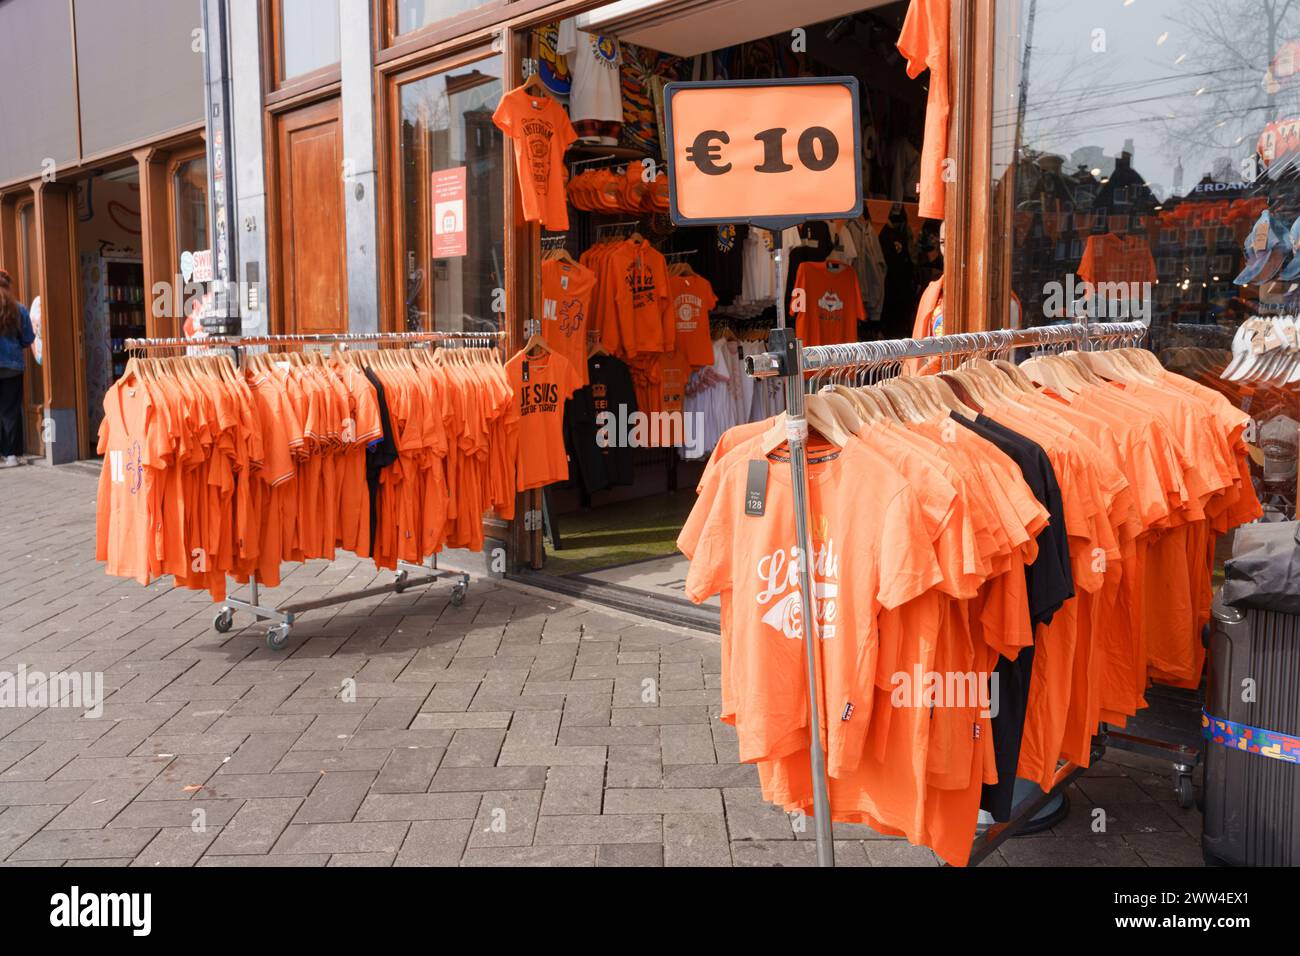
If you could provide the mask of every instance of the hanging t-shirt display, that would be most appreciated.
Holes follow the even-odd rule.
[[[516,473],[516,491],[524,491],[568,479],[568,466],[563,434],[565,403],[581,385],[578,374],[564,356],[554,352],[547,352],[529,357],[521,350],[506,363],[507,376],[516,398],[520,419]]]
[[[743,277],[743,256],[744,240],[748,230],[746,225],[725,224],[715,227],[702,227],[703,238],[695,240],[700,243],[701,271],[708,276],[719,305],[729,305],[741,294]]]
[[[797,336],[808,346],[845,343],[857,340],[857,323],[865,319],[856,272],[849,266],[836,260],[824,263],[806,262],[799,267],[792,302],[795,307],[791,311],[796,317]]]
[[[586,385],[586,360],[588,323],[596,278],[593,272],[580,264],[555,259],[543,261],[541,268],[541,287],[543,300],[541,326],[541,335],[554,350],[565,357],[578,373],[582,384]]]
[[[582,138],[603,143],[616,143],[623,120],[623,109],[620,78],[621,53],[618,40],[612,37],[588,33],[577,29],[573,17],[560,23],[557,52],[566,56],[572,76],[569,106],[575,129]]]
[[[702,367],[712,364],[713,356],[709,324],[709,312],[718,305],[709,281],[698,275],[689,274],[670,276],[669,286],[676,326],[676,346],[691,367]]]
[[[578,137],[564,109],[553,97],[533,94],[522,86],[503,96],[492,120],[514,142],[524,219],[529,222],[538,222],[551,231],[566,231],[569,226],[565,190],[564,152]]]
[[[583,444],[593,452],[600,468],[591,472],[603,476],[591,491],[612,486],[633,484],[634,475],[631,444],[616,440],[618,436],[611,427],[601,441],[596,438],[601,435],[602,413],[613,416],[612,422],[629,421],[633,413],[639,410],[631,374],[627,365],[616,357],[604,353],[590,356],[586,364],[592,413],[595,431]]]

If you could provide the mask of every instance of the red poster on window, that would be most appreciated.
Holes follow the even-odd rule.
[[[467,255],[466,194],[466,167],[456,167],[432,172],[431,193],[433,231],[431,258],[447,258]]]

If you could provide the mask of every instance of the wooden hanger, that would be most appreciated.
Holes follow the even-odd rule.
[[[826,386],[816,393],[820,398],[825,409],[848,434],[852,435],[857,433],[864,424],[864,419],[854,403],[835,390],[833,386]]]
[[[530,357],[535,349],[539,349],[544,353],[551,353],[552,349],[540,332],[532,334],[523,347],[522,351],[526,357]]]
[[[1018,366],[1006,359],[991,360],[990,365],[1005,375],[1018,387],[1023,391],[1030,392],[1037,391],[1033,383]]]
[[[521,87],[524,91],[533,93],[550,98],[550,93],[543,82],[539,71],[531,74]]]

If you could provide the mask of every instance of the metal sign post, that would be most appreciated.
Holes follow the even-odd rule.
[[[820,723],[824,705],[821,678],[821,637],[811,571],[810,500],[807,477],[807,436],[801,344],[787,324],[782,229],[813,219],[847,219],[861,216],[862,192],[857,79],[849,76],[768,81],[729,81],[667,84],[664,90],[671,219],[679,226],[744,222],[771,231],[777,288],[777,327],[769,336],[768,350],[781,356],[778,373],[784,380],[797,557],[810,713],[810,755],[818,866],[834,867],[833,833]]]

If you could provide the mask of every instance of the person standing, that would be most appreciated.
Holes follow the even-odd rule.
[[[34,342],[35,337],[29,313],[17,300],[12,289],[12,282],[8,272],[0,269],[0,468],[12,468],[22,463],[20,456],[23,452],[23,375],[25,363],[24,350]]]

